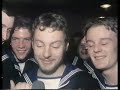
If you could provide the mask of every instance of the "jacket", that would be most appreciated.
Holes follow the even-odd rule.
[[[29,71],[30,70],[35,67],[38,67],[37,62],[36,64],[36,60],[35,62],[33,58],[30,54],[30,57],[26,58],[27,60],[25,62],[25,66],[22,74],[20,70],[20,68],[18,64],[14,55],[11,50],[7,48],[3,48],[2,55],[2,66],[3,70],[2,75],[2,81],[3,83],[2,88],[5,89],[10,88],[10,80],[13,80],[15,83],[20,82],[24,82],[23,74],[24,73]]]
[[[93,89],[99,88],[99,84],[98,84],[97,80],[93,79],[90,74],[87,73],[87,72],[80,70],[82,69],[77,68],[70,64],[65,66],[67,67],[66,68],[63,74],[59,83],[59,85],[58,89],[79,89],[84,88],[82,89],[86,88],[91,89],[95,88]],[[24,73],[24,76],[23,74],[25,81],[26,79],[26,82],[31,84],[35,81],[38,80],[37,74],[38,68],[35,68],[31,70],[32,71],[28,73]]]
[[[118,86],[117,85],[113,86],[106,85],[104,79],[103,75],[102,75],[101,71],[100,71],[94,68],[96,67],[92,66],[90,62],[88,61],[84,61],[84,64],[87,69],[88,69],[88,73],[90,73],[94,79],[95,77],[96,81],[97,79],[101,89],[118,89]]]

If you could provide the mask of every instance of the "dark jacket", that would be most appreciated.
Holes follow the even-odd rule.
[[[105,82],[104,78],[102,74],[102,71],[99,70],[94,67],[93,64],[90,64],[92,63],[88,61],[84,61],[84,63],[85,67],[89,70],[88,71],[92,76],[94,79],[95,77],[96,81],[97,79],[101,89],[117,89],[118,87],[117,85],[113,86],[115,85],[109,86],[111,85],[106,85]]]
[[[24,75],[22,74],[29,71],[30,70],[35,67],[38,67],[36,62],[34,61],[32,56],[31,55],[27,58],[26,59],[28,60],[26,60],[24,69],[23,73],[21,73],[20,70],[20,68],[17,62],[16,61],[16,60],[13,54],[9,48],[2,48],[3,52],[2,50],[2,65],[3,69],[2,74],[2,83],[3,83],[2,87],[3,89],[7,89],[10,88],[10,80],[13,80],[15,83],[24,81],[24,79],[22,75]]]
[[[91,75],[86,72],[81,70],[82,69],[77,68],[72,65],[66,65],[66,68],[63,74],[59,84],[59,89],[77,89],[84,88],[88,89],[86,88],[90,89],[94,89],[99,88],[99,84],[98,84],[97,80],[93,79],[91,76]],[[26,82],[31,84],[38,79],[37,74],[37,72],[38,68],[35,68],[31,70],[32,71],[28,73],[24,73],[24,75],[23,75],[26,81]]]

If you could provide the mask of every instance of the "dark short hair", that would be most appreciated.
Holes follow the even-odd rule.
[[[86,25],[85,25],[84,30],[85,32],[84,31],[85,36],[87,32],[91,27],[101,26],[100,25],[106,26],[104,27],[108,30],[111,30],[117,34],[118,34],[118,30],[117,19],[116,17],[107,17],[105,18],[100,18],[90,19],[88,20]]]
[[[54,28],[53,29],[53,31],[59,30],[57,31],[63,31],[64,32],[66,36],[66,40],[68,40],[68,32],[66,19],[61,15],[53,13],[49,12],[51,13],[44,13],[37,18],[35,20],[33,24],[33,31],[37,29],[38,28],[40,29],[38,30],[44,31],[46,27]]]
[[[32,36],[33,32],[32,34],[32,23],[33,23],[31,19],[27,17],[21,16],[16,16],[12,30],[10,36],[10,40],[12,36],[12,35],[16,29],[18,29],[23,28],[28,29]]]

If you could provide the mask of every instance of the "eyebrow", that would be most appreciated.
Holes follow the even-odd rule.
[[[100,38],[101,42],[103,40],[107,40],[112,41],[112,39],[110,38]],[[94,44],[94,41],[90,40],[86,40],[86,42],[93,42]]]
[[[59,40],[58,41],[54,41],[50,44],[58,43],[56,42],[60,43],[63,41]]]
[[[58,41],[54,41],[50,44],[53,44],[59,42],[61,43],[63,41],[59,40]],[[43,41],[39,40],[34,40],[42,43],[45,43]]]

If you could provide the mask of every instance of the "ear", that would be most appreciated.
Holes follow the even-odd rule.
[[[67,51],[69,46],[69,42],[67,42],[66,47],[66,51]]]

